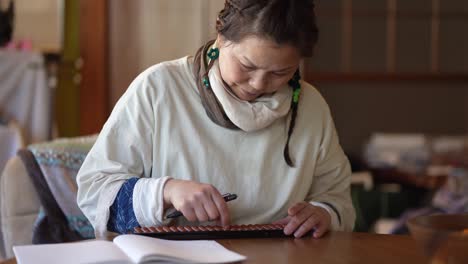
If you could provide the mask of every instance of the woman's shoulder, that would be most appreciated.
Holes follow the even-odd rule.
[[[329,107],[326,101],[317,88],[311,84],[305,81],[301,81],[301,88],[300,103],[299,101],[300,107],[305,108],[308,113],[311,113],[319,111],[329,111]]]
[[[154,95],[158,94],[161,95],[166,93],[167,91],[180,92],[186,87],[190,87],[195,81],[191,69],[192,65],[189,57],[184,57],[179,59],[169,61],[165,61],[151,66],[139,74],[132,82],[127,90],[127,92],[154,94]]]
[[[186,86],[195,81],[190,71],[190,65],[189,56],[175,60],[162,62],[149,67],[141,73],[133,80],[119,100],[123,102],[127,102],[130,100],[144,100],[155,101],[159,98],[166,98],[168,91],[180,93],[182,89],[176,89],[178,88]]]
[[[166,61],[153,65],[149,67],[141,73],[139,75],[136,79],[153,79],[164,82],[165,78],[171,79],[175,77],[179,78],[183,77],[187,78],[188,77],[192,78],[190,57],[184,57],[174,60]]]
[[[319,140],[327,134],[333,132],[330,129],[333,122],[332,113],[326,101],[319,91],[319,90],[309,83],[302,81],[301,84],[301,94],[299,102],[296,124],[295,134],[296,132],[299,138],[306,138],[310,139],[314,138]]]

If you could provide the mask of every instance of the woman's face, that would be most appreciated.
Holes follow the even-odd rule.
[[[242,100],[251,101],[264,94],[273,93],[286,86],[287,82],[291,79],[297,69],[298,69],[301,57],[297,49],[290,45],[279,45],[268,39],[253,36],[245,38],[238,43],[231,42],[226,40],[222,37],[218,37],[218,45],[220,50],[219,61],[221,76],[225,83],[229,86],[236,96]]]

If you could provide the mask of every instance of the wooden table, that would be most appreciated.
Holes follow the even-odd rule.
[[[256,263],[279,263],[283,264],[290,263],[323,263],[330,264],[351,263],[362,264],[371,263],[384,264],[409,263],[413,264],[422,263],[426,263],[417,246],[410,236],[382,235],[362,233],[333,232],[321,239],[315,239],[310,237],[299,239],[282,239],[278,238],[266,239],[231,239],[217,240],[227,248],[248,257],[245,264]],[[12,259],[0,263],[1,264],[16,264],[16,260]]]

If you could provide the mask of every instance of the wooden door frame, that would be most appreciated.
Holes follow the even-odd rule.
[[[108,34],[109,30],[108,21],[108,0],[79,0],[79,32],[80,52],[83,63],[81,74],[82,78],[79,93],[79,135],[87,135],[99,132],[108,117],[109,91],[109,69],[108,61],[109,39]]]

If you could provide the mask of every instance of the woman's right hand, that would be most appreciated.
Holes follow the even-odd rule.
[[[165,184],[163,192],[165,208],[172,206],[183,214],[186,219],[190,221],[205,221],[220,220],[222,226],[226,226],[230,224],[230,217],[227,205],[219,191],[213,185],[200,183],[194,181],[186,180],[170,179]]]

